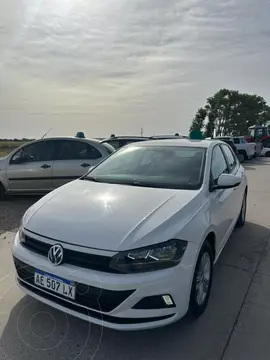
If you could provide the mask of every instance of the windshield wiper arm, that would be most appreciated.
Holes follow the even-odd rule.
[[[94,177],[90,176],[85,176],[81,178],[83,179],[81,180],[86,180],[96,182],[102,182],[102,181]]]

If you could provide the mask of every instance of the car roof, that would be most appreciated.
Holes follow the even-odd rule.
[[[148,140],[149,138],[149,137],[133,136],[114,136],[116,137],[111,137],[102,139],[102,142],[105,142],[110,140],[127,139],[133,139]]]
[[[48,137],[37,139],[36,139],[30,142],[44,141],[51,140],[76,140],[80,141],[93,142],[99,144],[100,142],[99,140],[92,138],[81,138],[73,136],[56,136],[52,137]]]
[[[154,135],[149,138],[151,139],[162,139],[160,140],[165,139],[178,139],[185,138],[185,136],[183,135]]]
[[[174,146],[191,147],[195,147],[208,148],[212,147],[216,144],[218,144],[222,143],[222,141],[216,140],[201,140],[181,139],[167,139],[163,140],[160,140],[156,142],[152,140],[148,141],[144,141],[143,143],[136,143],[128,145],[129,146]]]
[[[232,136],[219,136],[217,137],[213,138],[215,139],[231,139],[234,137]]]

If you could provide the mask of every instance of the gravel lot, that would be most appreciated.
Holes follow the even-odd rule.
[[[270,244],[270,218],[269,214],[270,192],[270,159],[263,158],[247,162],[246,166],[250,186],[249,193],[247,225],[242,229],[234,232],[216,266],[212,293],[206,313],[196,322],[187,317],[179,323],[163,328],[150,331],[132,332],[117,332],[92,325],[54,310],[24,295],[16,286],[10,250],[15,230],[19,225],[22,214],[37,198],[14,197],[5,202],[0,203],[0,281],[0,360],[30,360],[34,359],[45,360],[105,359],[116,360],[150,360],[167,358],[181,360],[268,360],[270,351],[269,333],[270,313]]]
[[[6,231],[11,231],[15,229],[19,226],[21,218],[28,207],[30,207],[39,198],[35,197],[22,197],[18,196],[8,199],[8,201],[0,203],[0,234]]]

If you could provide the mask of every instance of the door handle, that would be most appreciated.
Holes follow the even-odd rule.
[[[83,167],[89,167],[91,165],[87,163],[84,163],[80,165]]]
[[[51,168],[51,166],[47,164],[43,164],[41,167],[41,168],[46,169]]]

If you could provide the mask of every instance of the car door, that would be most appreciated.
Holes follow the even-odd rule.
[[[210,218],[211,223],[215,230],[217,243],[217,253],[221,250],[224,244],[227,239],[227,235],[230,229],[232,223],[233,217],[234,193],[234,189],[218,189],[210,192]],[[216,145],[212,150],[211,171],[210,177],[211,181],[210,187],[217,184],[217,181],[220,175],[224,173],[229,173],[228,164],[220,145]]]
[[[7,166],[7,174],[9,190],[12,192],[46,192],[53,189],[52,176],[52,168],[53,164],[52,157],[54,150],[54,146],[53,141],[48,140],[44,141],[38,141],[25,146],[16,151],[11,157]]]
[[[244,171],[238,160],[229,146],[225,145],[221,145],[221,148],[224,154],[228,164],[229,172],[230,173],[237,176],[242,177],[244,176]],[[232,223],[239,216],[241,209],[245,188],[245,184],[241,183],[240,185],[232,189],[233,191],[233,206],[231,210],[232,219]]]
[[[94,166],[102,159],[102,155],[100,151],[93,145],[92,145],[87,142],[74,139],[68,140],[57,140],[56,150],[54,156],[53,168],[52,172],[53,182],[53,186],[56,188],[63,185],[68,182],[78,178],[84,175],[88,171],[90,167]]]

